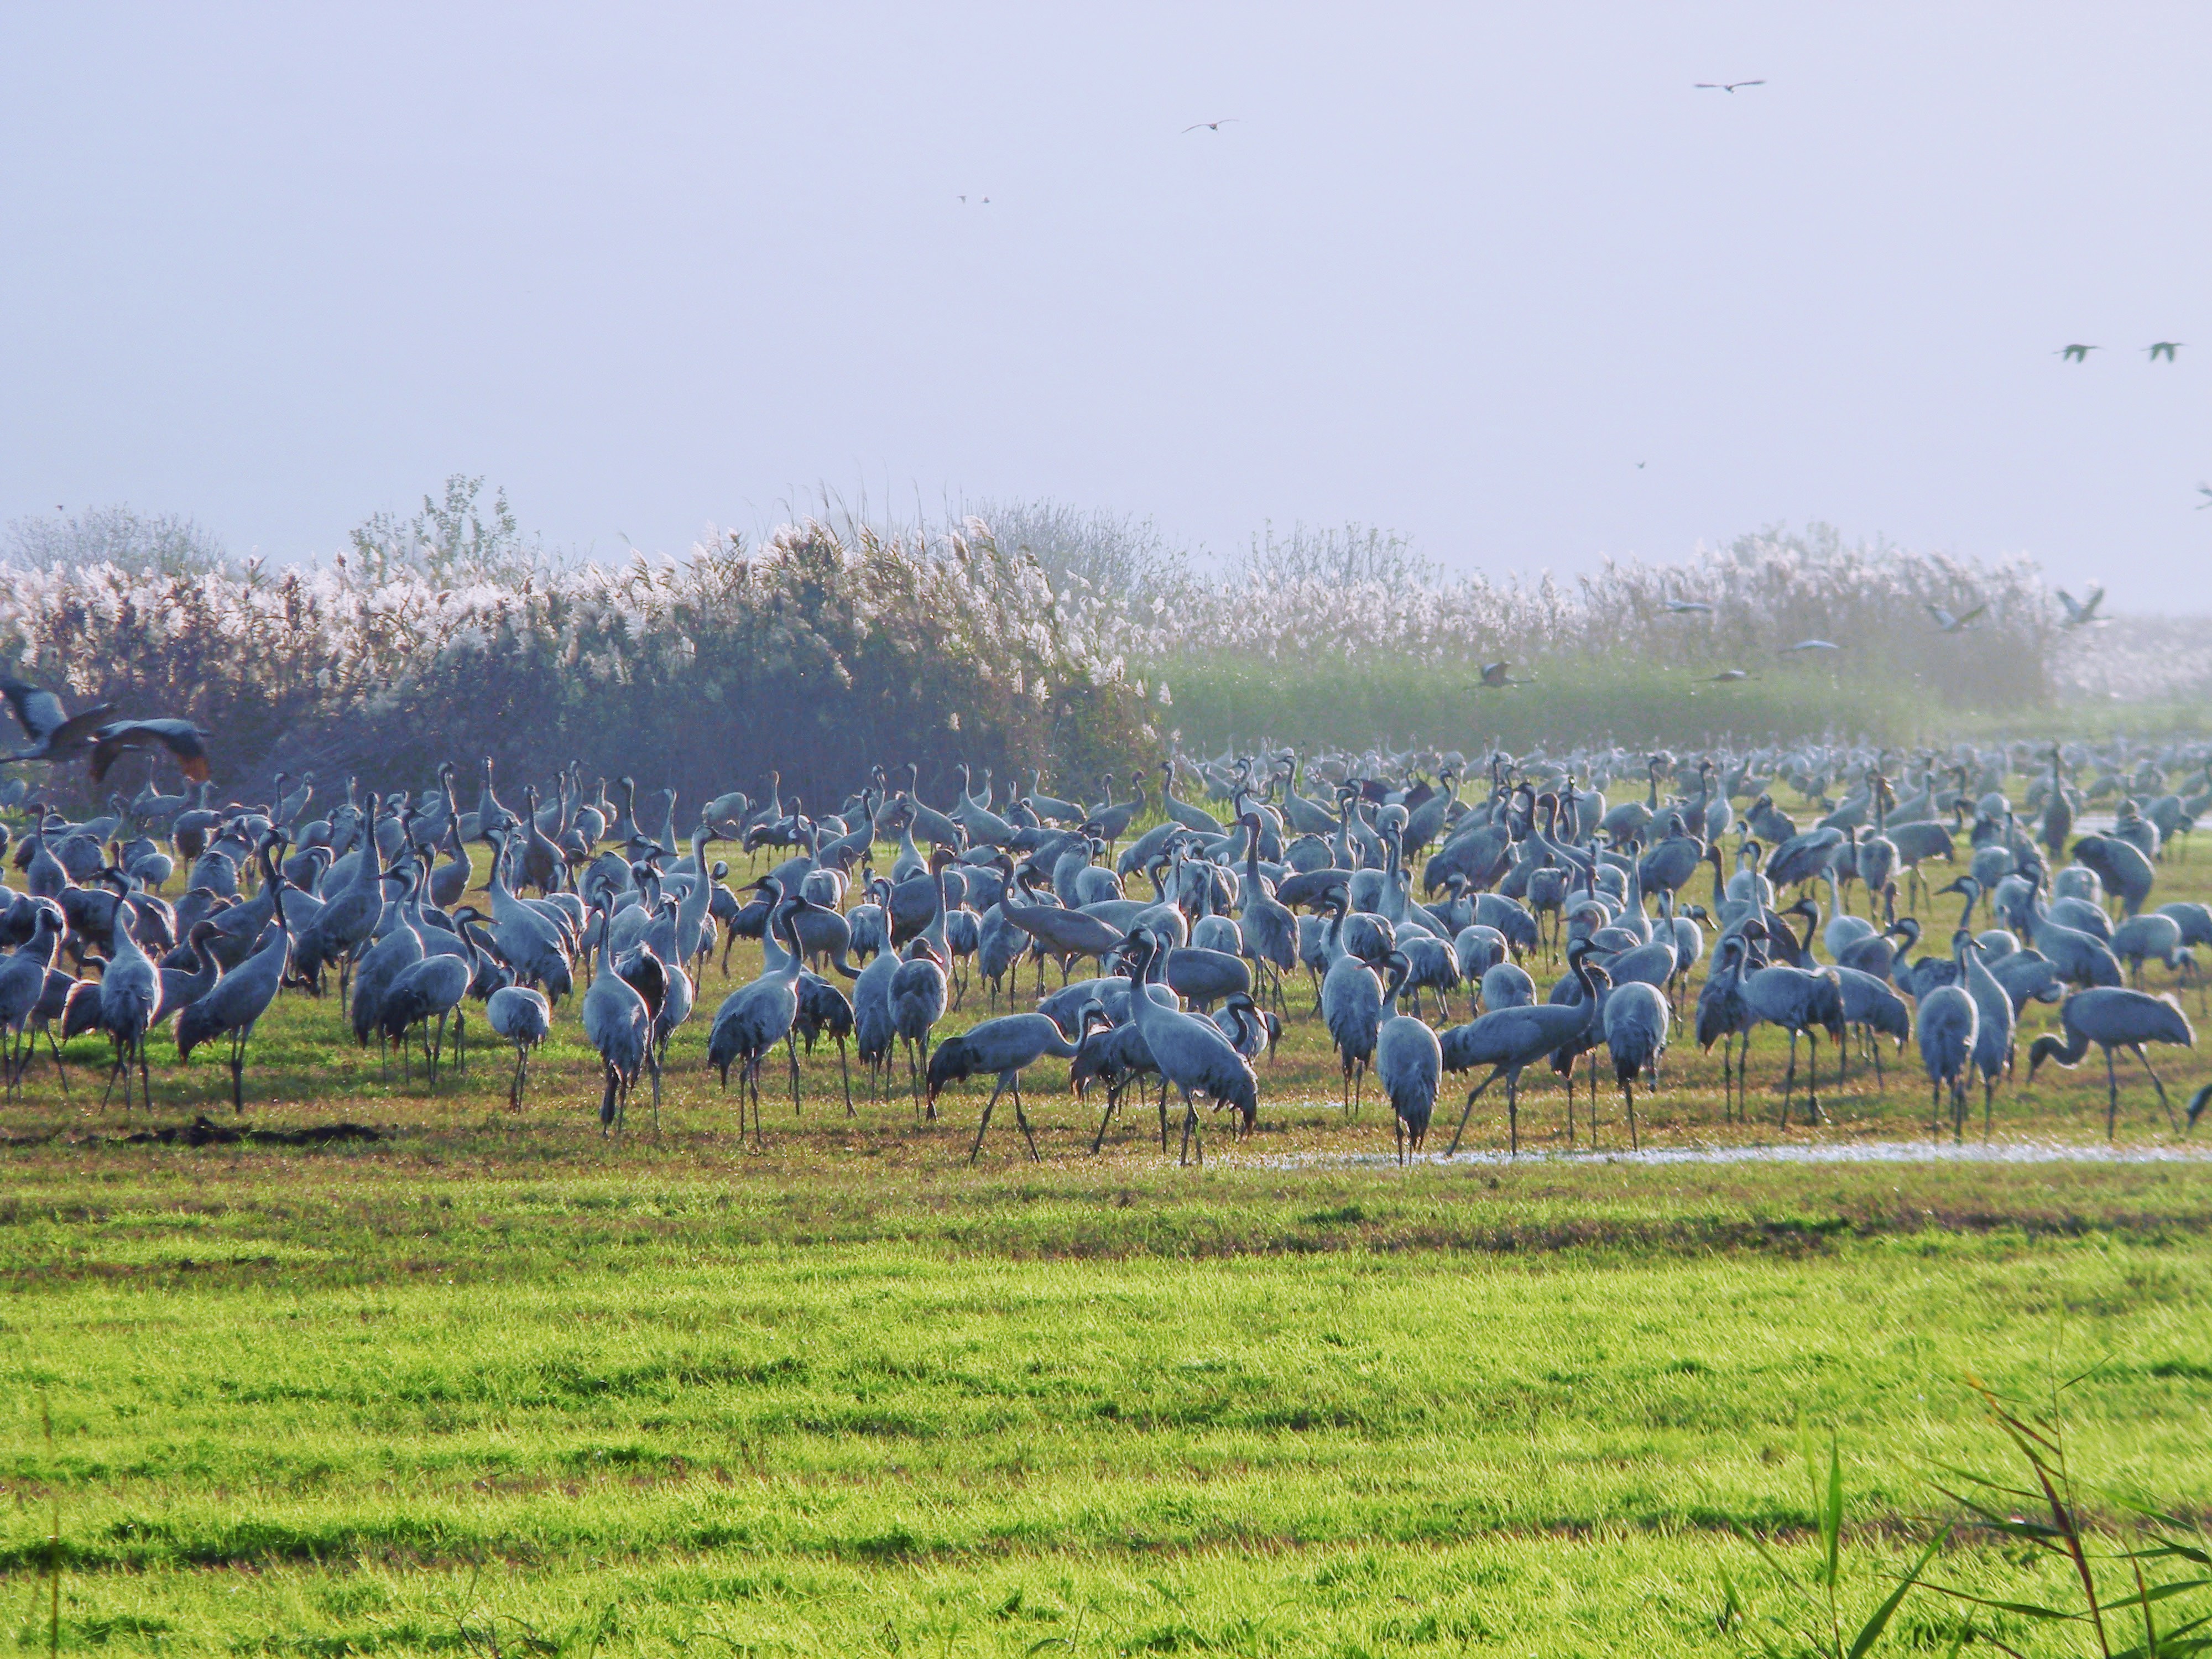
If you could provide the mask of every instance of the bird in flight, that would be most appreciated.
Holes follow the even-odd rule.
[[[2062,625],[2070,628],[2100,624],[2111,619],[2096,615],[2105,592],[2100,586],[2090,588],[2085,600],[2078,603],[2063,589],[2057,591],[2066,614]]]
[[[1954,634],[1966,629],[1989,608],[1985,602],[1960,615],[1955,615],[1942,607],[1929,602],[1925,606],[1941,633]]]
[[[1834,642],[1815,637],[1803,640],[1783,648],[1783,653],[1799,653],[1811,651],[1838,651],[1842,647]]]
[[[2205,510],[2212,507],[2212,485],[2200,483],[2198,489],[2200,494],[2207,498],[2204,501],[2200,502],[2197,510]]]
[[[1670,614],[1692,614],[1711,615],[1715,608],[1711,603],[1678,599],[1662,592],[1662,603]]]
[[[1510,661],[1500,661],[1482,667],[1478,685],[1468,689],[1509,689],[1533,683],[1533,678],[1516,680],[1510,677]]]
[[[992,198],[985,197],[980,198],[980,204],[989,205]],[[958,200],[963,204],[967,203],[969,199],[967,195],[963,194],[958,197]]]
[[[1694,89],[1719,89],[1730,94],[1739,88],[1764,85],[1765,82],[1761,78],[1721,83],[1705,82],[1694,83]]]
[[[1221,126],[1237,123],[1242,118],[1223,118],[1216,120],[1196,123],[1182,130],[1185,134],[1202,129],[1218,133]]]
[[[2085,363],[2088,354],[2101,348],[2096,345],[2081,343],[2069,343],[2056,354],[2069,361]]]
[[[33,745],[0,757],[0,763],[23,761],[65,762],[88,752],[92,757],[91,775],[94,782],[103,780],[112,762],[126,749],[164,745],[175,756],[184,774],[196,782],[205,781],[210,775],[202,732],[188,721],[169,719],[108,721],[113,705],[99,705],[70,716],[54,693],[12,678],[0,678],[0,690]]]
[[[1741,668],[1733,668],[1722,671],[1710,677],[1708,683],[1723,684],[1744,681],[1753,678],[1748,672]]]
[[[88,772],[95,785],[103,781],[112,765],[126,750],[165,747],[171,752],[185,776],[195,782],[206,782],[210,772],[204,744],[205,733],[188,720],[165,718],[110,722],[95,732]]]
[[[2154,342],[2146,348],[2148,361],[2155,362],[2162,357],[2170,362],[2176,362],[2176,352],[2185,343],[2171,341]]]

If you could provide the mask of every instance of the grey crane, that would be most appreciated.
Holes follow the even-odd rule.
[[[541,1043],[550,1033],[550,1007],[542,992],[531,988],[510,985],[494,990],[486,1003],[485,1018],[494,1032],[515,1049],[516,1066],[510,1082],[509,1109],[520,1110],[526,1088],[529,1052]]]
[[[1601,1000],[1601,1026],[1618,1082],[1622,1091],[1634,1150],[1640,1151],[1640,1138],[1635,1110],[1634,1081],[1640,1073],[1650,1073],[1656,1077],[1657,1064],[1668,1044],[1671,1013],[1665,995],[1655,986],[1639,981],[1615,984]],[[1594,1103],[1592,1113],[1593,1145],[1596,1139],[1597,1115]]]
[[[1586,941],[1576,941],[1568,947],[1569,967],[1582,982],[1587,1000],[1577,1003],[1543,1003],[1495,1010],[1442,1035],[1440,1046],[1444,1070],[1456,1073],[1486,1064],[1493,1069],[1471,1091],[1446,1157],[1455,1154],[1476,1099],[1502,1076],[1507,1080],[1510,1155],[1517,1155],[1517,1085],[1522,1072],[1583,1036],[1596,1014],[1597,982],[1584,962],[1590,950]]]
[[[890,995],[890,981],[902,963],[902,958],[885,951],[871,960],[854,981],[853,994],[855,1046],[863,1066],[869,1072],[878,1100],[881,1101],[896,1036]]]
[[[2121,901],[2125,915],[2132,917],[2140,913],[2156,878],[2153,865],[2139,848],[2117,836],[2082,836],[2074,842],[2074,858],[2095,873],[2106,889]]]
[[[1405,1163],[1409,1149],[1417,1155],[1423,1149],[1440,1085],[1443,1066],[1441,1046],[1434,1031],[1421,1019],[1395,1012],[1413,965],[1403,953],[1394,953],[1389,960],[1394,976],[1387,996],[1394,1013],[1381,1024],[1376,1037],[1375,1065],[1377,1079],[1391,1103],[1394,1115],[1394,1140],[1400,1163]]]
[[[2172,1124],[2174,1117],[2162,1084],[2145,1052],[2147,1043],[2168,1043],[2193,1048],[2193,1031],[2179,1006],[2169,998],[2119,987],[2097,987],[2074,993],[2061,1005],[2060,1019],[2064,1038],[2049,1033],[2038,1037],[2031,1046],[2029,1082],[2047,1059],[2071,1067],[2081,1060],[2093,1042],[2105,1050],[2108,1076],[2108,1139],[2116,1135],[2118,1095],[2114,1050],[2124,1047],[2133,1052],[2150,1075]]]
[[[33,917],[29,939],[0,962],[0,1037],[10,1041],[14,1052],[0,1058],[0,1068],[5,1071],[8,1093],[11,1096],[18,1090],[32,1048],[31,1019],[43,996],[48,975],[53,970],[64,927],[60,909],[49,902],[38,902]]]
[[[1257,812],[1247,811],[1237,821],[1247,832],[1246,864],[1238,919],[1245,951],[1271,986],[1278,1012],[1285,1007],[1283,975],[1297,968],[1297,931],[1294,915],[1267,890],[1259,871],[1259,848],[1264,824]]]
[[[1812,1046],[1812,1062],[1808,1071],[1808,1122],[1820,1122],[1817,1096],[1817,1030],[1824,1026],[1837,1032],[1842,1025],[1841,991],[1834,975],[1824,969],[1807,969],[1778,964],[1760,968],[1744,975],[1741,982],[1745,1005],[1758,1023],[1771,1024],[1790,1031],[1790,1054],[1780,1123],[1786,1127],[1793,1099],[1798,1040],[1802,1033]],[[1755,919],[1745,924],[1742,933],[1757,939],[1769,937],[1764,923]],[[1744,1044],[1747,1059],[1750,1035],[1747,1031]]]
[[[763,973],[752,981],[731,992],[720,1005],[709,1030],[708,1064],[719,1072],[726,1091],[731,1065],[741,1063],[740,1136],[744,1132],[745,1105],[750,1097],[757,1142],[763,1134],[759,1099],[759,1073],[768,1053],[789,1040],[799,1010],[798,984],[803,969],[797,933],[790,919],[800,901],[784,896],[781,884],[771,875],[754,884],[769,896],[771,915],[768,933],[784,934],[778,960],[764,959]],[[795,1054],[792,1067],[794,1115],[800,1108]]]
[[[104,781],[113,763],[127,751],[162,748],[171,755],[185,777],[198,784],[208,781],[211,769],[205,746],[206,733],[191,722],[173,717],[109,721],[94,730],[88,775],[95,785]]]
[[[1250,1065],[1212,1022],[1174,1009],[1146,988],[1156,981],[1166,946],[1164,935],[1146,929],[1136,943],[1138,976],[1130,1000],[1132,1020],[1144,1037],[1165,1081],[1181,1094],[1187,1110],[1179,1164],[1188,1159],[1195,1134],[1199,1162],[1203,1163],[1203,1142],[1195,1099],[1200,1094],[1237,1112],[1239,1130],[1250,1128],[1257,1119],[1257,1079]]]
[[[31,746],[0,757],[0,765],[15,762],[38,761],[61,763],[90,751],[94,733],[114,711],[112,704],[99,705],[69,715],[56,694],[12,677],[0,677],[0,695],[3,695],[19,726],[31,740]]]
[[[1776,890],[1817,878],[1826,871],[1835,852],[1845,839],[1844,831],[1832,826],[1802,832],[1780,843],[1768,857],[1763,872],[1766,878]]]
[[[404,1065],[409,1063],[406,1033],[419,1030],[430,1085],[434,1090],[447,1020],[458,1020],[456,1036],[459,1063],[465,1065],[465,999],[477,969],[474,943],[464,931],[459,936],[465,950],[460,956],[444,951],[425,954],[395,977],[384,999],[379,1024],[386,1039],[400,1046]]]
[[[161,984],[159,970],[141,948],[133,934],[133,915],[127,906],[118,906],[112,927],[112,951],[100,979],[100,1024],[115,1046],[115,1064],[110,1076],[109,1089],[119,1073],[125,1084],[124,1105],[129,1108],[131,1066],[135,1059],[139,1071],[142,1102],[151,1109],[144,1048],[146,1036],[161,1018]]]
[[[230,1038],[230,1066],[234,1111],[243,1113],[242,1076],[245,1057],[258,1021],[276,1000],[290,955],[292,942],[270,848],[283,843],[273,836],[264,840],[260,852],[265,876],[274,892],[274,931],[240,963],[223,974],[214,988],[181,1012],[176,1024],[176,1039],[180,1061],[188,1062],[192,1048],[222,1036]]]
[[[1963,927],[1954,938],[1954,947],[1963,972],[1963,986],[1976,1005],[1978,1016],[1972,1059],[1974,1068],[1981,1073],[1984,1093],[1984,1139],[1990,1133],[1993,1117],[1993,1092],[1996,1077],[2012,1063],[2016,1017],[2010,994],[1984,962],[1984,946]]]
[[[1966,1085],[1971,1074],[1979,1016],[1975,1000],[1961,985],[1938,986],[1920,1000],[1917,1012],[1916,1037],[1931,1088],[1931,1115],[1938,1130],[1945,1091],[1950,1093],[1955,1139],[1963,1123]]]
[[[603,1136],[613,1133],[622,1118],[629,1094],[644,1062],[650,1036],[651,1016],[641,994],[615,971],[607,923],[612,919],[604,904],[593,907],[600,923],[595,971],[583,998],[581,1023],[587,1040],[601,1057],[604,1085],[599,1115]]]
[[[995,1106],[1002,1093],[1012,1092],[1016,1119],[1033,1161],[1041,1161],[1021,1097],[1021,1073],[1042,1057],[1075,1060],[1095,1021],[1105,1025],[1105,1016],[1095,1010],[1087,1011],[1078,1041],[1071,1041],[1052,1018],[1037,1012],[1016,1013],[989,1018],[937,1045],[929,1060],[927,1080],[928,1098],[933,1112],[936,1098],[946,1084],[975,1075],[994,1076],[995,1085],[983,1109],[969,1162],[976,1161]]]
[[[908,957],[898,964],[889,982],[888,997],[894,1031],[905,1050],[908,1064],[910,1086],[918,1113],[933,1119],[933,1105],[925,1110],[921,1097],[933,1026],[945,1012],[948,998],[948,966],[944,952],[926,935],[910,942]]]
[[[1334,902],[1325,942],[1329,962],[1320,991],[1320,1010],[1341,1065],[1345,1110],[1357,1111],[1365,1073],[1371,1062],[1382,1009],[1382,985],[1369,962],[1345,949],[1342,940],[1346,914],[1341,900]]]
[[[2062,854],[2074,821],[2074,805],[2064,775],[2063,750],[2055,744],[2051,751],[2052,778],[2042,823],[2041,840],[2055,859]]]

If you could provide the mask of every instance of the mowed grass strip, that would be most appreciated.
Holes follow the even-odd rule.
[[[1960,1172],[1643,1170],[1416,1170],[1384,1188],[1334,1172],[1129,1171],[1124,1206],[1084,1185],[984,1175],[924,1203],[925,1182],[894,1175],[869,1209],[826,1178],[737,1195],[665,1169],[556,1188],[523,1172],[422,1169],[384,1148],[301,1153],[78,1147],[14,1200],[5,1386],[17,1406],[2,1561],[27,1596],[44,1555],[44,1494],[61,1496],[75,1630],[185,1652],[270,1641],[277,1650],[442,1651],[507,1618],[550,1640],[608,1624],[608,1651],[653,1651],[716,1632],[761,1651],[884,1650],[927,1637],[951,1651],[1016,1652],[1049,1637],[1084,1650],[1409,1651],[1514,1636],[1538,1650],[1704,1650],[1728,1528],[1802,1525],[1802,1435],[1833,1427],[1853,1452],[1853,1513],[1882,1559],[1930,1504],[1926,1462],[1984,1459],[1992,1448],[1960,1371],[2034,1389],[2060,1358],[2110,1357],[2072,1398],[2079,1462],[2128,1487],[2193,1505],[2212,1498],[2212,1277],[2200,1170],[2157,1166]],[[1158,1204],[1173,1230],[1310,1233],[1315,1249],[1088,1251],[1079,1224],[1100,1203],[1123,1214]],[[1549,1249],[1399,1249],[1401,1229],[1468,1224],[1469,1212]],[[1961,1233],[1907,1213],[1967,1172],[1985,1224]],[[1653,1223],[1741,1222],[1740,1242],[1648,1249]],[[1968,1582],[2011,1571],[1972,1550],[1954,1565]],[[32,1402],[54,1403],[58,1448],[46,1456]]]

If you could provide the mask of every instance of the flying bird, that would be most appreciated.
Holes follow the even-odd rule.
[[[1941,633],[1954,634],[1964,630],[1987,611],[1989,605],[1985,602],[1960,615],[1955,615],[1942,607],[1929,602],[1925,607]]]
[[[1218,120],[1200,122],[1185,128],[1184,133],[1202,130],[1218,132],[1222,125],[1237,123],[1242,118],[1223,118]]]
[[[2096,615],[2104,596],[2104,591],[2100,586],[2090,589],[2085,600],[2077,603],[2065,590],[2057,590],[2057,596],[2065,610],[2066,614],[2062,625],[2069,628],[2100,624],[2111,619]]]
[[[2088,353],[2103,348],[2093,344],[2070,343],[2056,354],[2069,361],[2086,362]]]
[[[1743,87],[1765,85],[1765,82],[1762,78],[1722,83],[1702,82],[1694,84],[1694,89],[1719,89],[1730,94],[1739,88]]]
[[[2149,361],[2155,362],[2162,356],[2170,362],[2176,362],[2176,352],[2185,343],[2171,341],[2154,342],[2145,349]]]
[[[64,762],[89,751],[96,732],[114,712],[113,705],[103,704],[68,715],[58,696],[51,691],[11,678],[0,678],[0,687],[19,725],[32,741],[32,746],[0,757],[0,763],[21,761]]]
[[[1841,649],[1840,646],[1834,642],[1818,638],[1808,638],[1782,648],[1783,653],[1814,651],[1834,651]]]
[[[1516,681],[1510,677],[1510,661],[1500,661],[1485,666],[1480,672],[1479,685],[1468,689],[1509,689],[1533,683],[1533,678]]]
[[[1741,668],[1733,668],[1722,671],[1710,677],[1708,683],[1724,684],[1743,681],[1753,678],[1748,672]]]
[[[2197,510],[2203,510],[2212,507],[2212,485],[2199,483],[2198,489],[2200,494],[2207,498],[2204,501],[2200,502]]]
[[[94,784],[103,781],[112,765],[126,750],[163,747],[168,750],[185,777],[196,783],[209,781],[210,770],[204,744],[205,733],[188,720],[164,718],[115,721],[101,726],[94,732],[89,773]]]
[[[1674,598],[1662,593],[1662,602],[1669,614],[1692,614],[1711,615],[1716,608],[1710,603]]]

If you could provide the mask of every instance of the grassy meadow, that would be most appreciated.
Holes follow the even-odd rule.
[[[1261,1132],[1241,1143],[1209,1124],[1204,1166],[1178,1169],[1143,1107],[1090,1151],[1097,1113],[1045,1062],[1026,1091],[1042,1159],[1031,1164],[1003,1108],[974,1167],[966,1159],[985,1089],[957,1087],[924,1124],[902,1093],[845,1112],[834,1048],[808,1058],[799,1115],[770,1068],[764,1141],[746,1140],[702,1056],[724,980],[711,969],[673,1055],[657,1136],[641,1096],[620,1139],[599,1136],[594,1063],[566,1006],[520,1113],[507,1111],[503,1057],[480,1047],[434,1090],[340,1041],[337,1004],[287,994],[255,1042],[242,1123],[219,1064],[180,1069],[157,1043],[153,1112],[100,1107],[100,1044],[75,1044],[66,1098],[46,1060],[1,1114],[6,1507],[0,1549],[4,1640],[48,1644],[51,1533],[59,1532],[58,1645],[76,1651],[295,1654],[1714,1654],[1745,1647],[1723,1622],[1723,1570],[1757,1608],[1785,1611],[1786,1589],[1738,1528],[1802,1562],[1816,1523],[1804,1455],[1842,1449],[1844,1605],[1871,1608],[1953,1504],[1935,1485],[1951,1464],[2017,1473],[1969,1377],[2048,1405],[2057,1382],[2089,1516],[2118,1527],[2134,1498],[2203,1514],[2212,1503],[2212,1166],[2185,1157],[2139,1072],[2126,1082],[2117,1162],[1664,1163],[1591,1154],[1586,1103],[1571,1157],[1553,1081],[1522,1095],[1523,1158],[1503,1160],[1502,1102],[1478,1104],[1462,1160],[1396,1166],[1386,1105],[1347,1118],[1302,983],[1285,1049],[1262,1066]],[[1753,1058],[1754,1121],[1724,1120],[1716,1061],[1680,1041],[1642,1115],[1646,1146],[1879,1142],[1927,1134],[1927,1096],[1912,1067],[1822,1079],[1827,1126],[1778,1125],[1781,1043],[1768,1033]],[[2095,1061],[1999,1091],[1998,1142],[2103,1145],[2105,1079]],[[1964,1618],[2025,1653],[2088,1652],[2076,1632],[1922,1593],[1906,1600],[1880,1651],[1948,1651]],[[2065,1595],[2064,1573],[1971,1530],[1942,1551],[1932,1576],[1999,1601]],[[2174,853],[2157,897],[2212,894],[2212,861]],[[2207,1068],[2170,1050],[2155,1056],[2179,1104]],[[1614,1096],[1597,1131],[1607,1155],[1626,1145]],[[985,1012],[975,992],[940,1035]]]

